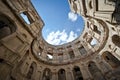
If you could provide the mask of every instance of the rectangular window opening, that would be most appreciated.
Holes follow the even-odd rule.
[[[73,51],[70,51],[69,54],[69,55],[72,60],[75,56]]]
[[[47,58],[48,60],[52,60],[53,59],[53,55],[51,53],[47,53]]]
[[[81,55],[83,55],[87,53],[87,52],[83,46],[79,48],[78,48]]]
[[[33,21],[33,20],[30,15],[26,12],[22,12],[21,14],[20,12],[20,15],[24,20],[27,24],[31,24]]]
[[[94,46],[99,43],[98,42],[95,38],[93,38],[90,43],[91,46]]]

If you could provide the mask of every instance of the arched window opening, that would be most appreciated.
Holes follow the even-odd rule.
[[[47,68],[46,68],[43,73],[43,79],[41,80],[51,80],[52,76],[51,70]]]
[[[35,74],[36,68],[37,66],[35,62],[34,61],[31,65],[27,74],[27,77],[28,79],[32,79],[33,73]]]
[[[88,70],[89,70],[94,79],[95,80],[105,80],[105,79],[102,74],[102,73],[99,69],[94,62],[90,62],[88,66]]]
[[[75,66],[73,70],[74,78],[76,80],[83,80],[83,78],[79,67],[77,66]]]
[[[113,35],[112,37],[112,41],[116,46],[120,47],[120,36],[116,35]]]
[[[27,78],[30,79],[31,79],[31,77],[33,73],[33,68],[34,70],[33,66],[30,66],[29,71],[27,75]]]
[[[106,62],[110,64],[113,68],[118,67],[120,66],[120,61],[114,56],[109,52],[107,51],[102,54],[102,55]]]
[[[4,38],[4,37],[8,36],[14,32],[15,32],[16,29],[14,24],[13,24],[11,20],[10,20],[5,16],[0,14],[0,39]]]
[[[93,8],[92,1],[89,1],[89,8],[92,9]]]
[[[0,21],[0,39],[1,39],[11,34],[11,31],[9,26],[2,21]]]
[[[58,80],[66,80],[65,70],[64,69],[60,69],[58,72]]]

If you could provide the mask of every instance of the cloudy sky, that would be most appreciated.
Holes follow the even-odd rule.
[[[71,12],[69,7],[68,0],[31,0],[34,6],[39,14],[43,20],[45,24],[44,28],[43,26],[42,34],[44,39],[49,43],[55,45],[59,45],[72,41],[78,37],[82,31],[83,29],[84,24],[83,20],[80,15],[75,14],[72,12]]]

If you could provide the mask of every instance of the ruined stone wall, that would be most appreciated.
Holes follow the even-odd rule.
[[[30,0],[1,0],[0,3],[0,80],[62,80],[60,79],[67,80],[120,80],[120,30],[119,21],[120,17],[119,10],[119,0],[113,1],[115,0],[70,0],[68,1],[70,5],[71,11],[72,11],[82,16],[85,22],[85,26],[83,31],[80,37],[73,41],[69,43],[58,46],[51,45],[46,42],[42,37],[41,31],[44,25],[44,23],[41,18],[36,11]],[[50,59],[47,55],[50,55],[54,58]],[[28,20],[24,19],[25,16]]]

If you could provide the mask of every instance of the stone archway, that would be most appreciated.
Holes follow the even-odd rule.
[[[102,73],[95,63],[96,62],[91,61],[90,63],[89,61],[88,68],[88,69],[94,79],[95,80],[106,80],[102,74]]]
[[[52,74],[50,69],[46,68],[45,68],[43,72],[43,75],[42,80],[51,80],[52,78]]]
[[[76,65],[73,69],[74,79],[77,80],[83,80],[83,78],[79,67],[77,66]]]
[[[66,80],[66,73],[64,69],[60,69],[58,72],[58,80]]]
[[[16,31],[16,28],[12,21],[7,17],[5,15],[1,14],[0,15],[0,39],[4,38],[8,36]]]
[[[106,62],[110,64],[113,68],[118,67],[120,66],[120,62],[116,57],[111,54],[113,53],[111,53],[107,51],[103,53],[102,56]]]
[[[32,63],[27,74],[27,78],[29,79],[33,79],[31,78],[35,76],[32,75],[35,74],[37,65],[35,62],[32,62]]]

